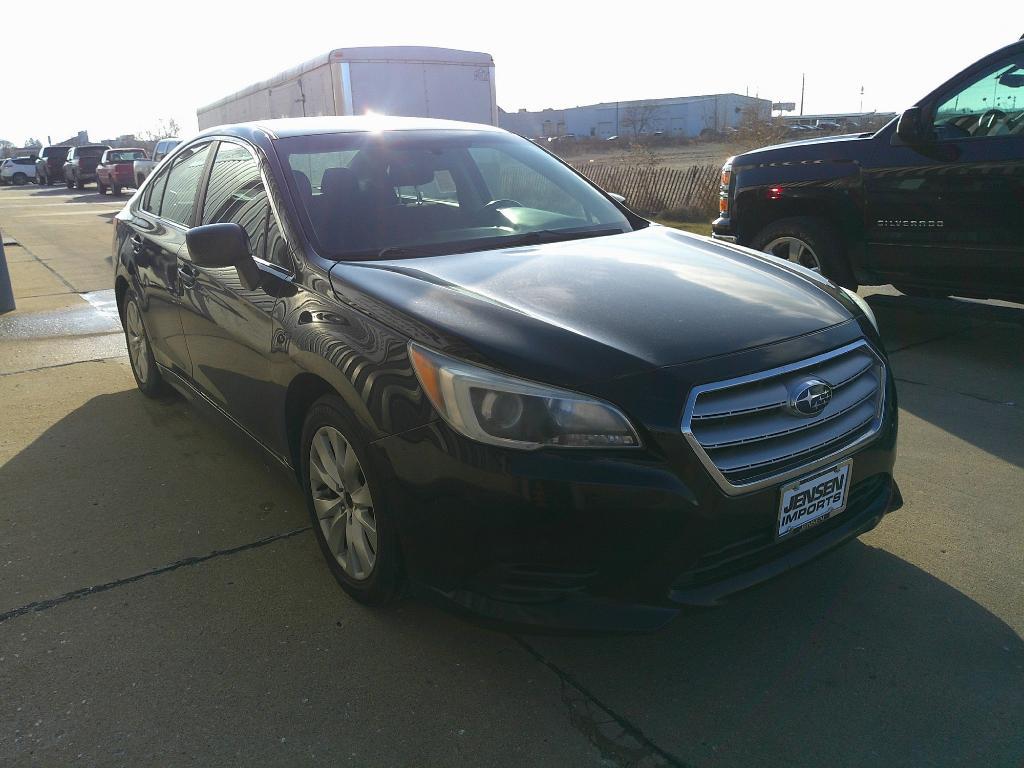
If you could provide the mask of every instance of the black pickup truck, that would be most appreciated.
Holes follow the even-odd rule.
[[[937,297],[951,295],[1024,301],[1024,39],[989,55],[962,71],[875,133],[818,138],[759,149],[730,158],[722,172],[720,217],[713,222],[713,236],[792,260],[819,271],[844,286],[891,283],[904,293]]]

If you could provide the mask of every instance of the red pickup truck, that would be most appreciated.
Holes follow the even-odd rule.
[[[146,150],[139,148],[118,148],[109,149],[104,152],[96,169],[96,178],[99,194],[106,194],[108,187],[114,195],[120,195],[123,187],[135,187],[133,165],[134,161],[147,159]]]

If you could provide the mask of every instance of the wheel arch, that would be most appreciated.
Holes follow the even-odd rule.
[[[784,197],[779,200],[768,200],[766,190],[749,190],[740,205],[743,215],[740,219],[740,236],[743,243],[751,243],[764,228],[779,220],[793,218],[813,218],[820,219],[830,226],[841,239],[848,252],[850,243],[858,241],[862,235],[863,227],[855,205],[847,200],[816,196],[802,196]]]
[[[341,394],[331,383],[317,374],[304,371],[295,376],[289,384],[285,395],[284,414],[284,424],[288,455],[297,478],[301,470],[300,444],[305,417],[312,405],[324,395],[333,395],[341,398]]]
[[[119,274],[116,278],[115,283],[115,300],[122,326],[124,325],[124,304],[129,286],[127,279],[122,275]]]

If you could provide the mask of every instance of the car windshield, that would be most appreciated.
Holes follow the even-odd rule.
[[[288,182],[306,214],[304,226],[323,254],[336,258],[403,257],[501,247],[621,233],[634,228],[618,208],[580,176],[526,140],[507,134],[488,131],[425,130],[339,133],[285,138],[275,141],[278,154],[291,172]]]

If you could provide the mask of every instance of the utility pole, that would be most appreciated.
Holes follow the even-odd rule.
[[[863,104],[864,86],[862,85],[860,89],[860,112],[863,113]]]
[[[802,73],[801,93],[800,106],[800,116],[803,116],[804,112],[804,105],[805,83],[805,73]]]

